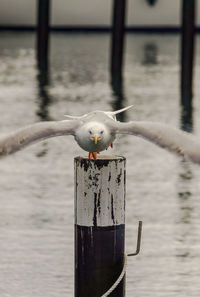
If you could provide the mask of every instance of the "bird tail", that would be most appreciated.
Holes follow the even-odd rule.
[[[104,113],[107,114],[109,117],[114,118],[115,118],[115,115],[125,111],[131,108],[133,105],[130,105],[130,106],[123,108],[119,110],[113,111],[108,111]],[[78,120],[82,118],[87,116],[87,114],[80,116],[79,116],[63,115],[66,117],[72,120]]]

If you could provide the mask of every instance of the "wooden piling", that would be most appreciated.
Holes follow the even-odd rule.
[[[111,79],[112,95],[114,99],[112,103],[112,107],[114,111],[115,110],[121,109],[124,107],[124,103],[125,99],[123,85],[123,80],[122,76],[113,75],[112,74]],[[119,113],[117,116],[117,120],[124,122],[126,117],[126,112],[122,112],[124,113]]]
[[[80,157],[75,158],[75,297],[98,297],[103,295],[115,282],[122,271],[124,263],[125,216],[125,157],[106,157],[102,156],[96,160],[89,160],[88,158]],[[109,296],[114,297],[125,297],[125,276],[118,286]]]
[[[48,65],[49,39],[49,25],[50,5],[50,0],[38,0],[38,10],[37,29],[37,53],[38,65],[40,69],[47,70]]]
[[[195,28],[195,0],[182,0],[182,18],[181,51],[181,94],[182,116],[182,129],[189,131],[192,124],[192,108],[193,86],[193,72],[194,50]]]
[[[113,75],[122,76],[123,60],[124,38],[125,26],[125,22],[126,4],[126,0],[113,0],[113,8],[112,23],[112,27],[111,48],[111,74]]]

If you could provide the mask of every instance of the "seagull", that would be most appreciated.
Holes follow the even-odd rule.
[[[0,139],[0,158],[18,151],[27,146],[36,142],[52,137],[66,135],[73,135],[76,141],[81,148],[89,153],[89,159],[97,159],[99,153],[111,147],[115,139],[117,134],[130,134],[136,136],[140,136],[149,141],[178,155],[186,157],[193,162],[200,164],[200,141],[194,135],[158,122],[144,121],[139,121],[121,122],[116,120],[116,115],[127,110],[133,106],[129,106],[116,111],[93,111],[81,116],[74,116],[66,115],[67,120],[57,121],[39,122],[23,128]]]

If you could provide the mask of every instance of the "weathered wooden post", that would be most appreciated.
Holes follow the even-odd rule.
[[[113,0],[113,8],[112,25],[112,29],[111,50],[111,74],[117,76],[122,76],[123,60],[124,39],[125,23],[126,4],[126,0]]]
[[[75,297],[100,297],[113,285],[123,270],[124,260],[125,230],[125,165],[126,161],[124,157],[108,157],[102,156],[95,160],[90,160],[85,157],[79,157],[75,158]],[[125,276],[119,284],[109,296],[114,297],[125,297]]]
[[[193,71],[194,49],[195,23],[195,0],[182,0],[182,22],[181,55],[181,93],[182,115],[182,128],[190,132],[192,124],[192,99],[193,93],[192,95]]]
[[[49,39],[49,25],[50,5],[50,0],[38,0],[38,11],[37,30],[37,54],[38,64],[39,68],[45,69],[48,65],[48,53],[49,45],[48,47]]]

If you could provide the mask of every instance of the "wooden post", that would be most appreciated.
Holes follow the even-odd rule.
[[[112,31],[111,52],[111,74],[113,75],[122,76],[123,60],[124,39],[125,16],[126,6],[126,0],[113,0],[113,6],[112,27]]]
[[[44,69],[48,68],[48,51],[49,31],[49,25],[50,5],[50,0],[38,0],[38,12],[37,31],[37,54],[38,64],[39,68]]]
[[[89,160],[88,158],[80,157],[75,158],[75,297],[100,297],[114,284],[122,271],[124,263],[124,249],[125,227],[125,157],[108,157],[102,156],[95,160]],[[118,286],[109,296],[112,297],[125,297],[125,276]]]
[[[181,93],[182,115],[182,129],[189,131],[192,124],[192,99],[193,93],[192,95],[193,72],[194,48],[195,24],[195,0],[182,0],[182,28],[181,51]]]

